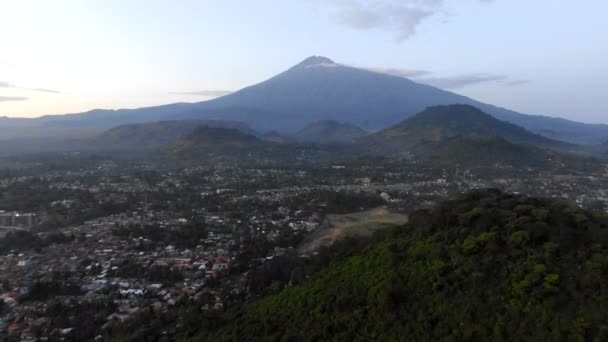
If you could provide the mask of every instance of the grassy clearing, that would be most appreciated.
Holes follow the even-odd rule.
[[[302,254],[308,254],[313,252],[324,246],[329,246],[336,241],[349,237],[370,236],[378,231],[404,224],[408,222],[408,216],[403,214],[393,213],[384,208],[377,208],[371,210],[341,215],[327,215],[322,225],[314,232],[302,242],[298,249]]]

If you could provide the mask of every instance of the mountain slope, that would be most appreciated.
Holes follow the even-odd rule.
[[[430,211],[413,213],[409,223],[384,241],[365,249],[362,253],[336,263],[301,285],[284,290],[278,294],[253,302],[227,316],[218,330],[204,332],[196,341],[312,340],[413,341],[546,341],[550,340],[563,341],[605,340],[608,336],[608,311],[601,309],[608,305],[608,288],[603,285],[608,273],[608,217],[573,208],[556,201],[503,194],[496,191],[479,191],[459,200],[445,203]]]
[[[293,142],[294,139],[292,137],[286,136],[282,134],[279,132],[273,130],[260,135],[260,139],[265,141],[277,143],[288,143]]]
[[[129,110],[98,110],[73,115],[49,116],[23,121],[6,121],[8,125],[27,125],[44,132],[61,128],[108,127],[129,123],[183,119],[214,119],[244,121],[259,131],[277,130],[292,132],[312,122],[323,120],[335,120],[341,122],[348,122],[369,130],[378,130],[397,123],[429,106],[453,104],[469,104],[475,106],[497,118],[522,126],[532,131],[546,134],[554,138],[573,142],[597,144],[608,136],[608,125],[593,125],[574,122],[562,119],[526,115],[479,102],[457,94],[414,82],[408,79],[341,65],[323,57],[312,57],[278,75],[260,83],[219,98],[199,103],[181,103]]]
[[[573,156],[566,158],[560,153],[547,150],[547,148],[564,151],[569,150],[576,151],[577,146],[547,138],[530,132],[516,125],[501,121],[469,105],[448,105],[430,107],[408,119],[388,128],[365,137],[358,141],[358,147],[369,153],[378,153],[388,155],[406,156],[417,159],[430,160],[438,164],[453,165],[458,164],[482,166],[505,165],[516,167],[533,167],[550,168],[575,166],[580,167],[576,160],[587,160],[583,157]]]
[[[504,165],[509,165],[515,167],[533,167],[548,168],[557,167],[556,163],[552,162],[550,156],[543,151],[529,146],[514,144],[500,137],[460,137],[436,143],[424,143],[419,145],[412,149],[413,153],[421,158],[431,160],[435,163],[445,165],[475,165],[479,166]]]
[[[236,156],[244,154],[269,145],[271,143],[263,141],[254,136],[232,128],[200,126],[189,134],[168,145],[163,150],[163,155],[170,158],[186,158]]]
[[[346,145],[324,145],[304,143],[293,143],[288,139],[282,140],[280,136],[271,135],[263,135],[259,137],[244,133],[236,129],[220,128],[213,128],[205,126],[200,126],[191,133],[164,147],[160,151],[160,157],[166,161],[171,160],[172,162],[189,164],[204,161],[211,164],[228,162],[232,164],[249,163],[286,163],[291,165],[315,163],[323,163],[345,157],[348,153]]]
[[[330,120],[349,122],[369,130],[381,129],[398,122],[430,106],[452,104],[470,104],[502,120],[514,123],[536,132],[550,131],[560,139],[566,140],[581,141],[597,139],[603,132],[608,133],[608,125],[588,125],[576,123],[567,120],[525,115],[494,106],[485,104],[463,96],[402,78],[337,64],[325,57],[311,57],[298,65],[268,80],[226,96],[200,104],[201,109],[223,109],[227,115],[238,115],[234,119],[252,122],[247,120],[246,108],[256,109],[256,116],[263,112],[265,117],[271,118],[274,128],[289,130],[313,121]],[[231,113],[234,109],[240,113]]]
[[[366,131],[352,124],[346,123],[341,123],[331,120],[325,120],[312,123],[308,125],[296,133],[295,136],[298,140],[312,142],[350,142],[363,136],[368,135]]]
[[[205,126],[213,128],[233,128],[251,135],[256,134],[247,124],[239,122],[214,120],[184,120],[182,121],[164,121],[149,123],[123,125],[112,128],[87,141],[91,145],[99,147],[121,148],[144,148],[155,147],[165,145],[178,139],[192,132],[199,126]]]
[[[500,137],[513,143],[560,149],[573,147],[565,143],[553,140],[530,132],[523,128],[513,124],[499,120],[470,105],[447,105],[429,107],[410,118],[370,136],[370,140],[396,140],[405,145],[413,145],[423,142],[439,142],[456,137]]]
[[[509,167],[517,169],[526,168],[532,168],[546,170],[561,170],[565,172],[601,172],[604,168],[603,163],[596,159],[591,157],[542,149],[532,146],[512,143],[500,137],[481,137],[471,136],[452,138],[438,143],[432,142],[421,143],[410,150],[412,154],[417,159],[430,162],[438,166],[449,168],[458,165],[466,167]]]

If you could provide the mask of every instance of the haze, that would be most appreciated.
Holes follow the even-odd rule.
[[[494,1],[463,0],[289,1],[73,1],[6,1],[0,12],[1,51],[0,56],[0,116],[25,117],[86,111],[95,108],[131,108],[178,102],[196,102],[219,96],[266,79],[312,54],[327,56],[340,63],[397,74],[493,104],[526,113],[557,116],[585,122],[607,122],[605,92],[608,87],[608,69],[605,65],[608,49],[608,24],[605,20],[608,3],[598,0],[579,2],[561,0],[551,1],[498,0]]]

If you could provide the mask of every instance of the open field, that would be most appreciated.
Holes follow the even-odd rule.
[[[336,241],[349,237],[366,236],[371,236],[377,231],[393,227],[407,223],[408,215],[393,213],[384,208],[377,208],[371,210],[341,215],[327,215],[321,226],[301,243],[298,249],[301,254],[306,254],[314,252],[323,246],[329,246]]]

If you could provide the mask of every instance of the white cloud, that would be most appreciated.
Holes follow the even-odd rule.
[[[28,88],[27,90],[35,91],[39,92],[43,92],[56,94],[60,94],[61,92],[57,90],[41,88]]]
[[[517,86],[524,85],[530,83],[530,81],[528,80],[513,80],[505,83],[506,85],[511,86]]]
[[[418,79],[417,82],[422,83],[440,88],[447,89],[455,89],[478,84],[483,83],[503,81],[507,80],[507,77],[503,75],[488,74],[480,73],[476,73],[474,74],[468,74],[449,77],[438,77],[426,78]]]
[[[12,88],[30,91],[43,92],[49,93],[60,94],[61,92],[57,90],[42,88],[28,88],[18,87],[8,82],[0,81],[0,88]]]
[[[443,0],[366,0],[362,1],[334,1],[333,3],[336,7],[336,16],[338,23],[351,28],[360,30],[379,29],[387,30],[395,33],[398,41],[402,41],[407,39],[414,35],[418,26],[426,19],[437,13],[443,4]]]
[[[333,8],[336,21],[340,24],[347,27],[360,30],[370,30],[374,29],[387,31],[395,34],[397,41],[404,41],[415,35],[419,26],[427,19],[443,12],[444,8],[445,0],[312,0],[324,5],[328,4]],[[481,2],[489,3],[495,0],[477,0]]]
[[[0,96],[0,102],[17,101],[21,101],[28,100],[28,98],[27,97],[11,96]]]
[[[367,70],[391,75],[411,79],[419,83],[425,84],[444,89],[455,89],[485,83],[495,83],[507,86],[519,86],[524,85],[530,82],[529,80],[517,80],[511,79],[506,75],[486,73],[474,73],[452,76],[429,76],[434,74],[433,72],[424,70],[387,68],[368,68]]]
[[[473,74],[468,74],[453,76],[441,77],[437,77],[415,78],[416,82],[425,84],[444,89],[455,89],[486,83],[493,83],[506,86],[519,86],[527,84],[531,81],[527,80],[514,80],[505,75],[484,73],[471,73]]]
[[[424,70],[408,69],[386,68],[369,68],[368,70],[380,73],[382,73],[394,76],[409,78],[414,78],[424,76],[431,74],[431,72]]]

